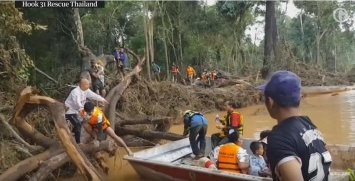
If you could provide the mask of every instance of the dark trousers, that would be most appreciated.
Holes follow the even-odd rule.
[[[81,126],[82,126],[80,121],[77,116],[79,115],[75,114],[65,114],[65,118],[70,121],[73,126],[72,131],[73,132],[75,136],[75,140],[78,145],[80,143],[81,131]]]
[[[212,149],[213,149],[218,146],[224,144],[228,143],[228,137],[226,136],[220,136],[221,133],[216,133],[211,135]]]
[[[206,143],[206,137],[207,129],[207,125],[200,125],[189,129],[190,130],[189,134],[189,138],[191,147],[193,154],[199,157],[201,157],[205,155]],[[195,137],[199,136],[198,137],[198,138]]]

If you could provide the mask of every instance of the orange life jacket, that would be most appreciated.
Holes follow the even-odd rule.
[[[201,80],[203,81],[207,81],[207,76],[206,72],[203,72],[201,75]]]
[[[178,73],[178,66],[174,65],[171,67],[171,72],[174,73]]]
[[[232,114],[237,114],[239,115],[240,123],[240,127],[238,129],[239,134],[242,135],[243,135],[243,131],[244,123],[243,115],[236,111],[233,111],[232,113],[225,116],[220,121],[222,124],[227,126],[231,125],[231,120],[230,118]],[[221,137],[226,137],[224,136],[228,135],[228,130],[224,128],[225,129],[222,129],[219,135]]]
[[[94,110],[94,111],[88,120],[88,122],[93,128],[97,128],[98,118],[98,117],[101,113],[103,117],[102,116],[103,121],[102,119],[103,125],[103,130],[104,130],[110,126],[110,122],[109,121],[105,116],[103,112],[101,111],[99,107],[95,107]],[[84,117],[88,114],[83,110],[80,112],[80,114],[83,118]]]
[[[218,156],[217,167],[220,170],[228,171],[230,172],[247,174],[247,170],[245,169],[240,169],[238,165],[239,162],[237,154],[240,148],[241,147],[233,143],[228,143],[221,146],[220,147],[220,148]]]
[[[215,71],[212,71],[211,74],[212,80],[214,80],[216,78],[217,74]]]
[[[194,73],[194,69],[192,67],[188,66],[186,70],[188,76],[189,75],[193,75]]]
[[[233,111],[232,113],[226,116],[226,124],[227,126],[231,125],[231,120],[230,118],[232,114],[237,114],[239,116],[240,122],[240,127],[238,129],[239,134],[242,135],[243,135],[243,131],[244,123],[243,115],[236,111]]]

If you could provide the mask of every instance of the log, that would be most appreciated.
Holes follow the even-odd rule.
[[[185,138],[184,136],[178,134],[172,133],[155,131],[141,130],[133,129],[122,127],[116,127],[115,131],[121,134],[126,135],[133,135],[147,139],[156,139],[156,138],[168,140],[174,141],[179,140]]]
[[[8,169],[2,174],[0,176],[0,180],[12,181],[16,181],[24,175],[32,171],[38,167],[40,161],[42,160],[46,160],[63,152],[64,152],[64,149],[59,149],[54,147],[44,152],[34,156],[26,159],[20,162]]]
[[[326,94],[340,92],[352,90],[352,87],[342,86],[314,86],[312,87],[303,87],[302,90],[302,94]]]
[[[137,60],[137,64],[136,65],[132,70],[132,71],[127,74],[124,78],[124,80],[112,89],[111,89],[106,97],[106,100],[110,100],[109,104],[106,104],[103,109],[111,122],[111,126],[114,130],[115,125],[116,115],[116,105],[124,91],[129,85],[132,81],[132,77],[137,74],[142,70],[142,66],[145,60],[145,55],[141,58],[131,50],[127,48],[126,51],[130,54]]]
[[[17,140],[24,145],[29,149],[33,151],[36,150],[38,150],[38,146],[37,148],[33,146],[28,143],[19,135],[17,133],[10,125],[5,119],[4,115],[0,113],[0,120],[5,126],[12,134],[15,138]]]
[[[63,152],[59,154],[40,164],[40,168],[39,169],[32,177],[29,181],[38,181],[45,180],[51,172],[63,165],[69,161],[70,161],[70,158],[66,152],[65,153],[63,149],[62,148]],[[96,152],[100,150],[104,150],[108,152],[112,152],[116,151],[117,147],[112,141],[103,141],[97,146],[93,143],[84,145],[80,145],[80,147],[84,153],[89,154],[95,153]]]
[[[122,119],[124,120],[119,123],[120,126],[127,125],[145,124],[169,124],[172,120],[172,118],[170,117],[165,117],[163,118],[156,118],[148,119],[150,118],[136,119]]]
[[[122,136],[122,138],[125,142],[128,147],[153,147],[157,145],[157,144],[145,139],[138,137],[133,136],[135,135],[124,135],[126,136]]]
[[[51,77],[47,74],[41,70],[34,66],[33,67],[35,70],[36,71],[44,76],[56,84],[59,84],[58,81]]]
[[[18,163],[7,170],[1,175],[0,176],[0,180],[12,181],[16,181],[17,180],[27,173],[31,172],[32,171],[38,167],[40,162],[44,161],[42,160],[47,160],[60,154],[64,152],[65,151],[59,144],[56,146],[54,146],[48,150],[44,152],[34,156],[26,159]],[[106,150],[110,152],[117,148],[112,142],[108,141],[102,141],[97,149],[93,144],[84,145],[80,145],[80,147],[84,152],[89,153],[94,152],[100,150]],[[48,172],[47,175],[48,175],[52,172]],[[63,164],[66,163],[65,161]],[[60,164],[58,167],[61,166]]]
[[[11,119],[10,120],[10,124],[11,124],[15,125],[17,129],[21,132],[21,134],[27,138],[31,139],[36,145],[39,145],[45,148],[48,148],[57,143],[56,142],[56,141],[46,136],[39,132],[30,125],[24,118],[34,109],[38,107],[38,106],[34,107],[27,104],[27,103],[30,99],[31,94],[35,94],[39,92],[38,91],[27,88],[28,89],[25,89],[21,92],[20,97],[17,102],[14,109],[15,111]]]
[[[52,114],[53,119],[55,123],[55,127],[58,135],[66,151],[71,159],[78,169],[81,174],[83,175],[86,180],[92,180],[96,181],[102,180],[102,177],[93,166],[89,161],[82,151],[81,151],[71,135],[71,132],[68,127],[66,121],[64,117],[65,112],[63,104],[51,98],[42,96],[35,95],[38,91],[30,87],[26,87],[22,92],[18,102],[15,109],[16,110],[14,118],[18,118],[23,107],[27,103],[32,104],[45,105],[49,109]],[[31,130],[31,126],[28,128]]]

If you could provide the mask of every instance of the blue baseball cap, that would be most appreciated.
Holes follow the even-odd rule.
[[[259,90],[263,91],[265,95],[271,98],[277,103],[282,103],[291,104],[299,102],[301,98],[301,81],[299,77],[294,73],[289,71],[281,70],[280,71],[276,71],[270,78],[270,79],[267,83],[260,86],[256,87],[257,90]]]

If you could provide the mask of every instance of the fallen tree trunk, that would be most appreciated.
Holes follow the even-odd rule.
[[[40,167],[39,169],[29,181],[35,181],[42,180],[46,179],[51,172],[63,165],[69,161],[70,161],[70,158],[66,152],[63,152],[59,154],[42,163],[40,163]],[[87,154],[91,154],[101,150],[104,150],[108,152],[114,152],[117,148],[113,142],[106,140],[108,141],[103,141],[97,146],[93,143],[85,145],[80,145],[81,150]]]
[[[152,142],[139,137],[137,137],[130,135],[126,135],[128,136],[124,136],[123,139],[125,141],[126,145],[129,145],[131,147],[153,147],[157,145],[157,144]]]
[[[128,125],[145,124],[169,124],[171,122],[172,118],[170,117],[166,117],[162,118],[155,118],[151,119],[147,118],[139,119],[124,119],[120,122],[118,124],[122,126],[124,125]]]
[[[26,159],[20,162],[8,169],[2,174],[0,176],[0,180],[12,181],[16,181],[24,175],[32,171],[38,167],[40,159],[41,160],[46,160],[62,152],[64,152],[64,149],[61,149],[55,148],[54,147],[44,152],[34,156]]]
[[[25,103],[34,104],[40,104],[45,105],[49,109],[52,114],[53,119],[55,123],[55,127],[60,140],[66,151],[78,169],[80,173],[84,176],[86,180],[102,180],[102,177],[93,166],[89,161],[82,151],[81,151],[71,135],[71,132],[68,127],[66,121],[64,117],[65,112],[63,104],[53,99],[48,97],[40,96],[33,94],[33,92],[38,92],[32,89],[32,87],[27,87],[21,92],[21,97],[26,97],[21,101],[25,101]],[[23,103],[19,105],[24,105]]]
[[[166,132],[155,131],[141,130],[133,129],[122,127],[116,127],[116,129],[115,131],[122,134],[123,135],[133,135],[147,139],[155,139],[159,138],[160,139],[164,139],[174,141],[179,140],[185,138],[184,136],[178,134]]]
[[[106,97],[106,100],[110,100],[109,104],[108,104],[104,106],[104,110],[108,118],[111,122],[111,126],[114,130],[115,125],[116,115],[116,109],[117,103],[121,97],[124,91],[129,85],[132,81],[133,76],[137,75],[142,69],[142,66],[145,60],[145,55],[141,58],[131,50],[127,48],[126,51],[132,55],[137,61],[137,62],[136,66],[132,69],[132,71],[127,74],[124,78],[124,80],[112,89],[111,89]]]
[[[51,98],[37,95],[38,91],[30,87],[26,87],[21,93],[14,110],[15,111],[11,120],[11,123],[15,125],[20,132],[34,143],[42,146],[48,149],[42,153],[31,157],[20,162],[7,170],[0,176],[0,180],[13,181],[17,180],[26,174],[33,171],[40,165],[41,167],[39,170],[38,174],[35,174],[33,180],[43,180],[55,169],[56,169],[71,159],[86,180],[94,181],[99,181],[103,180],[102,177],[89,161],[84,153],[92,153],[103,150],[113,153],[117,148],[117,146],[109,141],[103,141],[100,145],[96,146],[91,144],[78,146],[72,137],[66,121],[64,117],[65,110],[63,104]],[[54,125],[60,140],[59,142],[43,135],[30,125],[25,119],[29,113],[39,106],[46,108],[52,115],[55,124]],[[63,157],[62,153],[65,153],[65,159],[58,159]],[[43,162],[48,164],[38,164]],[[48,161],[48,159],[52,159],[52,161]],[[56,162],[52,163],[53,159]]]
[[[0,180],[12,181],[16,181],[24,175],[34,170],[40,166],[38,173],[33,176],[39,178],[47,177],[51,173],[47,170],[54,170],[58,168],[65,163],[70,160],[70,159],[63,148],[57,145],[44,152],[34,156],[26,159],[18,163],[7,170],[0,176]],[[81,145],[79,146],[83,152],[88,153],[92,153],[100,150],[104,150],[110,152],[114,151],[117,147],[113,143],[109,141],[102,141],[98,147],[93,144]],[[69,159],[65,162],[61,162],[61,164],[57,163],[55,164],[50,161],[53,158],[59,155],[63,154],[67,155],[65,159]],[[50,168],[46,168],[46,164],[42,165],[40,162],[45,161],[42,163],[50,163]],[[46,170],[46,173],[43,173],[43,170]],[[42,179],[37,179],[40,180]]]

